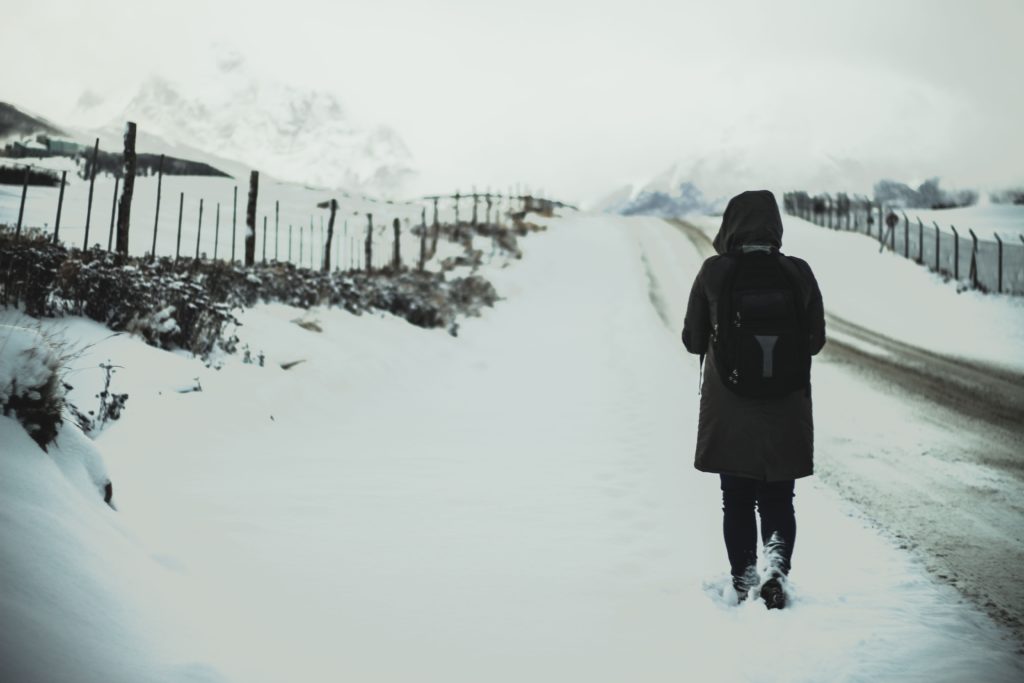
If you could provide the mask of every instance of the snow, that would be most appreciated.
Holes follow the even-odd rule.
[[[47,352],[48,346],[42,336],[36,331],[16,326],[0,325],[0,406],[4,405],[12,396],[23,394],[27,391],[35,391],[44,386],[53,374],[56,363],[52,352]]]
[[[986,294],[971,290],[961,291],[952,283],[944,283],[942,277],[889,250],[879,252],[878,241],[859,233],[829,230],[787,214],[784,218],[783,252],[805,259],[811,266],[819,283],[828,311],[850,322],[897,340],[939,353],[981,362],[1017,372],[1024,372],[1024,356],[1019,352],[1024,346],[1024,297]],[[691,216],[686,219],[712,239],[717,232],[722,218],[714,216]]]
[[[5,619],[0,637],[0,673],[7,679],[29,661],[38,680],[169,681],[669,681],[685,677],[706,681],[930,680],[1020,681],[1020,660],[998,629],[814,478],[797,483],[799,535],[794,561],[792,609],[771,613],[755,602],[728,606],[718,482],[691,467],[697,409],[696,362],[681,350],[673,320],[701,259],[675,239],[650,248],[644,235],[672,233],[658,220],[579,215],[550,221],[551,229],[523,240],[524,260],[488,273],[505,300],[479,318],[462,321],[458,339],[390,317],[266,305],[244,312],[240,341],[267,358],[263,368],[229,356],[219,371],[78,318],[46,323],[92,347],[76,361],[73,400],[83,400],[100,379],[97,363],[109,358],[123,367],[112,390],[130,393],[125,415],[98,437],[116,490],[117,514],[89,496],[66,496],[60,475],[10,420],[0,420],[0,442],[16,453],[0,459],[0,578]],[[316,321],[322,333],[294,324],[295,318]]]
[[[915,226],[919,217],[926,228],[931,226],[933,221],[938,223],[945,230],[951,225],[955,226],[963,236],[968,236],[968,229],[973,229],[979,239],[993,240],[996,233],[1005,241],[1020,243],[1019,235],[1024,235],[1024,205],[981,203],[977,205],[965,207],[938,210],[902,209]]]

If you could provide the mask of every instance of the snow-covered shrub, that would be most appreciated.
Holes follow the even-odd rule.
[[[391,312],[420,327],[444,327],[454,333],[456,316],[477,314],[481,306],[492,305],[497,298],[493,288],[479,277],[447,279],[444,273],[392,268],[372,272],[328,273],[279,263],[259,264],[249,268],[220,261],[126,258],[95,248],[85,251],[69,250],[39,235],[16,236],[0,229],[0,304],[19,306],[34,317],[74,314],[91,318],[116,331],[128,331],[163,349],[184,349],[207,358],[216,348],[229,353],[236,351],[237,339],[230,331],[239,324],[234,312],[261,302],[279,302],[302,308],[334,304],[356,314],[373,309]],[[463,242],[467,252],[456,265],[478,266],[483,252],[471,247],[473,235],[488,237],[514,257],[521,254],[515,237],[542,228],[519,220],[512,229],[492,224],[441,226],[445,238]]]
[[[65,391],[60,375],[64,360],[41,333],[27,328],[0,324],[0,414],[13,417],[24,427],[34,441],[44,449],[55,439],[60,425],[65,404]]]

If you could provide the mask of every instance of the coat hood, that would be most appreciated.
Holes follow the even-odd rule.
[[[724,213],[721,226],[713,243],[717,253],[723,254],[749,244],[767,244],[781,249],[783,228],[778,205],[773,194],[766,190],[743,192],[730,200]]]

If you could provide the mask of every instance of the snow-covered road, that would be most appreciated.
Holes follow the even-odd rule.
[[[83,366],[111,357],[124,367],[114,389],[131,393],[126,415],[99,439],[115,484],[119,513],[86,510],[120,529],[125,539],[122,552],[150,568],[116,608],[161,624],[163,658],[126,674],[115,658],[91,662],[82,680],[321,681],[735,681],[1017,681],[1024,671],[1012,640],[953,588],[931,579],[919,561],[873,527],[832,489],[814,478],[797,483],[798,528],[792,609],[769,613],[757,602],[731,607],[720,598],[726,575],[717,479],[692,469],[698,397],[696,363],[678,344],[678,316],[701,258],[684,237],[660,220],[578,215],[552,221],[550,230],[524,240],[524,260],[490,274],[505,301],[462,326],[457,339],[386,317],[355,317],[338,309],[311,312],[324,331],[313,332],[290,322],[303,312],[278,305],[247,311],[241,340],[267,357],[264,369],[232,359],[220,371],[121,337],[98,342]],[[850,372],[824,361],[814,369],[822,467],[828,472],[840,422],[856,430],[863,442],[842,451],[849,467],[871,468],[892,422],[876,421],[896,400],[872,398],[867,409],[851,412],[838,403],[867,385],[846,383]],[[0,564],[4,589],[31,595],[40,580],[21,555]],[[68,332],[85,341],[106,336],[99,326],[77,321]],[[95,627],[85,609],[59,627],[62,634]],[[88,600],[70,580],[65,600]],[[202,392],[181,393],[198,378]],[[284,372],[280,362],[306,361]],[[5,623],[4,652],[13,648]]]

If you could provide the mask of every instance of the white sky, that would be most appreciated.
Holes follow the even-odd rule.
[[[928,0],[801,2],[791,0],[714,2],[522,0],[513,4],[473,0],[292,0],[270,4],[253,1],[2,0],[0,37],[9,61],[0,74],[0,97],[64,123],[86,87],[105,96],[126,97],[154,71],[187,84],[214,41],[234,47],[267,76],[335,92],[360,122],[392,125],[407,142],[422,173],[414,189],[430,190],[509,185],[519,181],[571,200],[594,198],[626,182],[651,178],[673,163],[716,162],[721,175],[770,186],[832,185],[863,188],[883,174],[911,181],[939,174],[948,185],[996,186],[1024,182],[1024,90],[1018,82],[1024,72],[1024,2]],[[20,68],[11,68],[12,55],[21,55]]]

